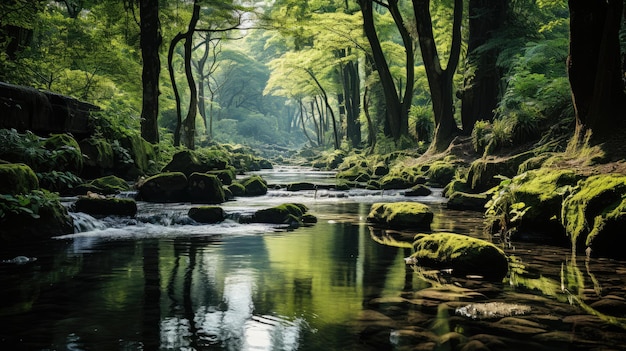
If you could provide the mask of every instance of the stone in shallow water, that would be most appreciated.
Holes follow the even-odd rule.
[[[531,311],[531,307],[526,305],[506,303],[502,302],[491,302],[487,303],[480,303],[470,304],[456,309],[455,314],[474,319],[486,319],[499,318],[511,316],[523,315],[528,313]]]

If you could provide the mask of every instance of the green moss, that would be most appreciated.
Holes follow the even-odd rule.
[[[452,163],[444,161],[434,161],[430,166],[429,170],[427,171],[427,175],[431,184],[443,187],[450,183],[454,178],[456,171],[456,167]]]
[[[223,184],[216,175],[201,173],[193,173],[188,178],[188,184],[189,200],[194,203],[209,203],[213,204],[225,202],[225,194],[223,190]]]
[[[623,216],[626,211],[626,175],[604,175],[592,176],[581,182],[571,195],[567,197],[563,203],[562,212],[562,220],[568,234],[574,244],[584,244],[591,247],[593,243],[606,230],[608,225],[617,221],[624,221]],[[620,232],[624,228],[618,228]]]
[[[113,175],[98,178],[88,183],[91,186],[98,192],[102,194],[112,194],[124,191],[130,190],[130,186],[125,180]]]
[[[19,163],[21,164],[0,164],[0,194],[9,194],[13,195],[18,194],[25,194],[29,193],[33,190],[39,189],[39,184],[37,176],[31,168],[27,165]]]
[[[308,211],[306,206],[302,204],[290,203],[286,203],[271,208],[259,210],[254,214],[253,219],[254,222],[275,224],[285,224],[302,223],[304,214]],[[307,216],[306,221],[310,223],[313,221],[311,216]]]
[[[256,196],[263,195],[267,193],[267,183],[259,175],[255,175],[242,180],[241,183],[245,188],[245,196]]]
[[[97,177],[101,175],[107,170],[113,169],[115,159],[113,149],[110,142],[103,138],[91,137],[81,141],[80,146],[81,150],[84,155],[83,159],[84,166],[83,170],[86,177],[89,178]]]
[[[344,179],[350,181],[358,181],[367,182],[370,178],[369,169],[361,166],[362,165],[356,165],[348,169],[337,173],[336,178],[339,179]]]
[[[441,269],[452,269],[452,274],[459,276],[474,275],[480,275],[489,280],[500,281],[505,277],[508,271],[508,260],[502,249],[487,241],[463,235],[451,233],[438,233],[434,234],[418,234],[413,245],[415,252],[412,256],[419,265]]]
[[[399,202],[395,203],[374,203],[371,207],[370,213],[368,215],[367,220],[372,223],[399,229],[409,228],[414,229],[429,229],[433,219],[433,214],[429,207],[423,204],[415,202]]]
[[[228,188],[234,197],[235,196],[244,196],[246,192],[246,189],[244,185],[237,182],[233,182],[232,184],[228,186]]]

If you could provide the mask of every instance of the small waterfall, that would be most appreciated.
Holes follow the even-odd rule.
[[[95,218],[88,214],[80,212],[70,212],[70,216],[73,218],[74,233],[80,233],[89,231],[105,229],[106,227],[104,222],[100,220]]]

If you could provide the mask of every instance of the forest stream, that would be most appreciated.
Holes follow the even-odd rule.
[[[373,202],[407,201],[403,191],[331,190],[289,192],[275,188],[262,197],[242,198],[222,204],[229,218],[220,224],[198,225],[186,216],[191,204],[155,204],[140,202],[136,219],[96,218],[75,213],[76,233],[45,242],[0,248],[0,350],[458,350],[626,350],[626,323],[609,315],[624,315],[626,304],[621,298],[626,282],[624,262],[573,255],[570,248],[535,243],[499,242],[512,260],[509,275],[500,283],[488,283],[477,277],[455,278],[441,271],[427,271],[404,263],[412,250],[409,242],[397,241],[398,235],[368,227],[365,219]],[[431,230],[460,233],[491,240],[483,234],[482,213],[447,210],[440,189],[434,189],[432,196],[412,198],[428,205],[435,214]],[[237,219],[258,209],[287,202],[304,203],[318,220],[317,224],[291,229],[261,224],[240,224]],[[334,173],[295,167],[280,166],[259,172],[271,185],[303,180],[319,184],[334,184]]]

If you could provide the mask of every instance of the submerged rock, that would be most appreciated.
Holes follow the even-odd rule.
[[[367,218],[368,222],[375,224],[398,229],[430,229],[430,225],[433,219],[433,214],[429,207],[423,204],[415,202],[399,202],[395,203],[374,203],[372,206]]]
[[[460,192],[453,192],[450,196],[446,205],[448,209],[461,210],[467,210],[481,212],[485,212],[485,206],[489,200],[487,194],[483,193],[479,194],[471,194]]]
[[[432,190],[426,186],[422,184],[418,184],[413,187],[409,190],[405,192],[405,196],[428,196],[432,194]]]
[[[531,306],[519,304],[500,302],[490,302],[486,303],[475,303],[460,307],[455,310],[455,314],[472,319],[494,319],[498,318],[523,315],[529,313],[531,310]]]
[[[292,227],[296,227],[303,223],[315,223],[316,221],[315,217],[306,213],[308,209],[304,204],[286,203],[274,207],[260,210],[255,213],[252,218],[252,222],[260,223],[279,224],[287,224]]]
[[[188,216],[197,222],[210,224],[217,223],[221,222],[225,220],[225,214],[224,210],[220,207],[214,206],[203,206],[201,207],[192,207],[188,212]]]
[[[266,194],[268,189],[267,184],[260,176],[255,175],[242,180],[239,182],[244,186],[245,190],[244,196],[258,196]]]
[[[453,233],[438,233],[434,234],[418,234],[413,245],[415,253],[411,257],[421,266],[442,269],[451,269],[451,274],[457,276],[479,275],[490,281],[501,281],[508,272],[508,260],[503,250],[491,243],[484,240]]]

